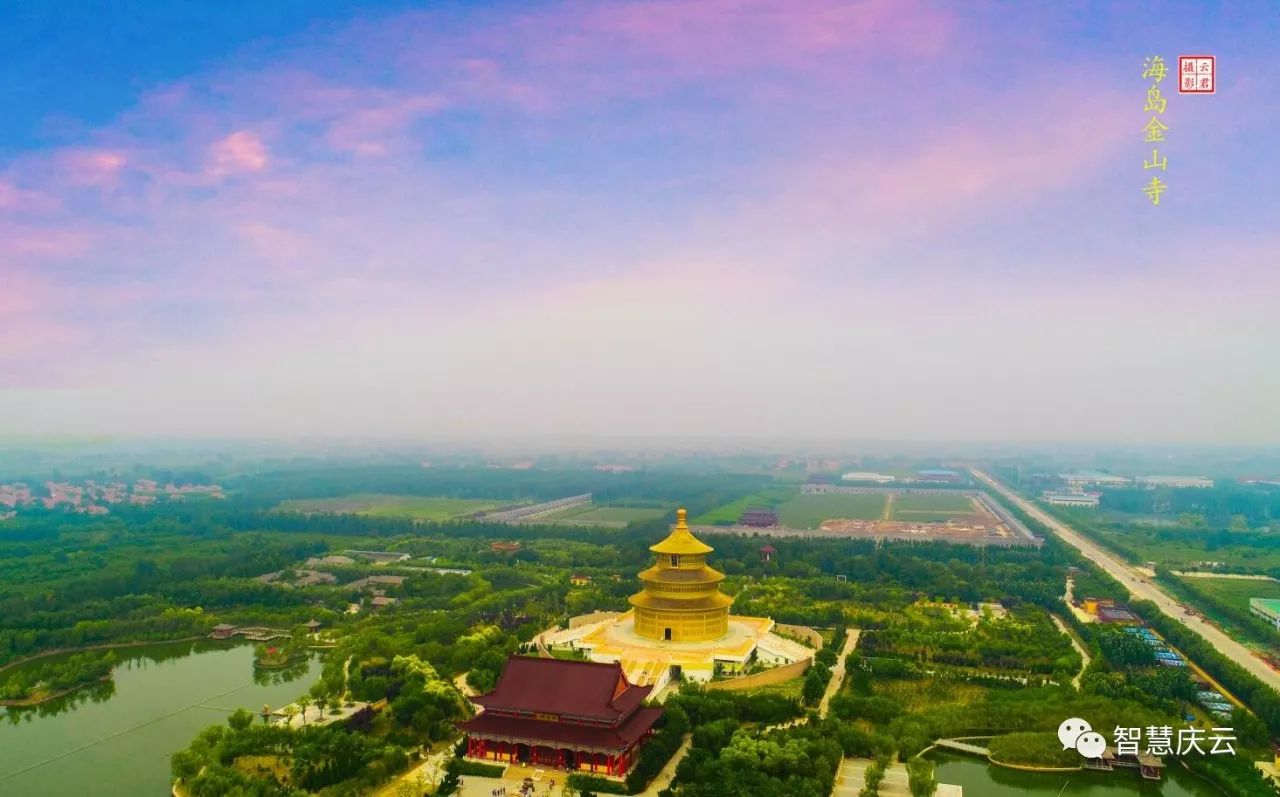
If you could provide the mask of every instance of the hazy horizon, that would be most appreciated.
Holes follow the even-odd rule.
[[[394,0],[351,5],[323,0],[298,10],[141,7],[106,26],[93,10],[0,12],[0,42],[9,45],[0,95],[14,112],[0,123],[0,437],[505,439],[550,436],[1027,444],[1280,445],[1280,219],[1274,129],[1280,118],[1278,7],[1267,3],[1175,3],[1152,11],[1032,7],[977,11],[939,2],[793,2],[446,3],[423,11]],[[1155,208],[1143,193],[1145,57],[1214,53],[1221,71],[1215,96],[1185,97],[1166,79],[1169,191]]]

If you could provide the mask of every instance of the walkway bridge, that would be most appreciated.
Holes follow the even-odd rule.
[[[988,748],[966,742],[959,739],[937,739],[934,743],[935,747],[978,756],[986,757],[990,755],[990,751]]]

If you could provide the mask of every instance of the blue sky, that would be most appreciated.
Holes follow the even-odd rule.
[[[0,102],[0,218],[0,433],[435,435],[574,432],[1038,440],[1280,442],[1276,179],[1280,8],[1271,3],[1124,5],[794,0],[621,0],[609,3],[34,3],[0,12]],[[1168,80],[1168,192],[1156,208],[1143,195],[1144,56],[1214,53],[1222,72],[1216,96],[1181,98]]]

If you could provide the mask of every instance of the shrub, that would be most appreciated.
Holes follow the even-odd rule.
[[[505,767],[462,758],[454,758],[447,765],[447,770],[461,776],[469,775],[479,777],[500,778],[505,770]]]
[[[624,784],[602,777],[588,774],[572,773],[567,777],[566,786],[585,794],[591,792],[603,794],[614,794],[625,795],[633,793]]]

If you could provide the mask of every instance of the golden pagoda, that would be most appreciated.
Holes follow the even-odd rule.
[[[637,574],[644,585],[642,591],[631,597],[630,602],[634,609],[634,630],[637,635],[650,639],[683,642],[701,642],[719,639],[727,634],[729,611],[733,599],[719,591],[719,585],[726,576],[706,564],[706,555],[715,550],[693,536],[687,524],[685,508],[677,511],[677,523],[669,536],[649,549],[656,555],[655,565]]]

